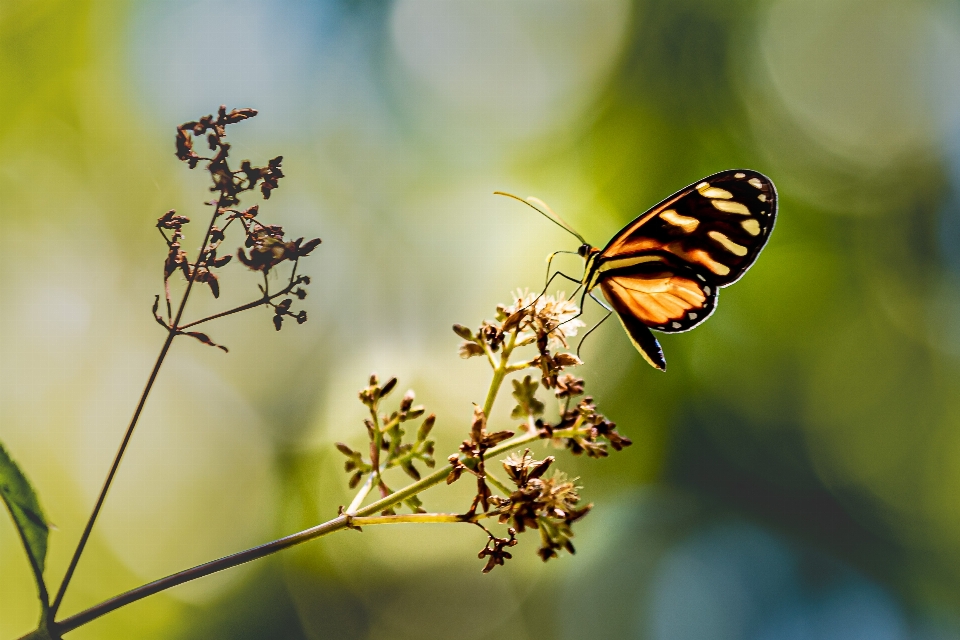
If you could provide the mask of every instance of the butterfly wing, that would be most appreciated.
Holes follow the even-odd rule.
[[[657,261],[638,264],[606,272],[598,284],[618,315],[630,315],[648,327],[661,331],[671,333],[687,331],[702,323],[715,310],[718,294],[717,287],[706,283],[693,269],[680,265],[673,265]]]
[[[754,262],[767,241],[775,223],[777,208],[777,195],[773,182],[758,172],[747,170],[729,170],[712,175],[674,194],[640,216],[618,233],[599,254],[597,261],[598,275],[636,263],[638,259],[659,261],[665,265],[682,265],[693,269],[703,281],[715,287],[727,286],[740,278]]]
[[[654,367],[662,371],[666,371],[666,362],[660,344],[649,328],[639,317],[632,313],[629,301],[616,295],[610,295],[604,286],[604,294],[611,303],[627,333],[631,341],[644,358]]]
[[[716,307],[720,287],[731,285],[749,269],[766,243],[776,221],[777,197],[773,183],[763,175],[751,170],[729,170],[708,177],[674,194],[640,216],[618,233],[596,257],[587,284],[588,289],[598,286],[617,313],[634,344],[651,365],[665,371],[665,361],[659,344],[650,329],[671,333],[688,331],[706,320]]]

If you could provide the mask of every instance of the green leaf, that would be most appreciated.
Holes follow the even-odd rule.
[[[535,381],[528,375],[522,380],[512,380],[514,390],[512,394],[518,403],[511,413],[511,418],[516,419],[521,419],[530,416],[534,416],[541,415],[544,410],[544,404],[535,398],[535,394],[540,384]]]
[[[43,577],[49,529],[33,487],[0,443],[0,495],[5,503],[19,532],[36,578],[41,599],[45,607],[47,603],[47,594]]]

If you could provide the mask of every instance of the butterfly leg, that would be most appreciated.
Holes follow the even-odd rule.
[[[609,310],[606,315],[583,336],[580,341],[578,345],[576,354],[578,358],[580,358],[580,354],[583,344],[588,336],[600,326],[606,320],[612,315],[613,311]]]
[[[576,254],[576,252],[562,250],[551,253],[548,257],[547,262],[547,272],[545,278],[545,284],[544,288],[531,305],[536,303],[546,292],[554,278],[558,275],[571,281],[580,284],[580,280],[575,279],[559,271],[553,272],[551,275],[552,262],[556,255],[561,254]]]
[[[578,345],[577,352],[577,356],[579,357],[582,346],[586,338],[602,324],[613,313],[613,309],[595,296],[592,290],[585,293],[592,299],[607,311],[607,314],[582,337]],[[581,304],[581,315],[582,313],[582,302]]]
[[[599,299],[595,296],[592,290],[588,292],[589,297],[590,297],[602,307],[608,311],[608,315],[613,312],[613,309],[606,304],[606,303]]]
[[[571,296],[576,295],[576,292],[582,285],[581,281],[565,274],[559,271],[557,271],[548,277],[544,288],[538,296],[530,303],[521,309],[521,311],[528,309],[533,306],[545,295],[547,290],[554,279],[558,276],[560,276],[579,285],[578,287]]]
[[[551,274],[552,261],[556,255],[561,254],[572,254],[576,255],[576,252],[562,250],[551,253],[548,257],[547,262],[547,272],[545,278],[546,284],[544,290],[545,291],[548,286],[551,279],[552,279]],[[557,272],[552,275],[556,276],[555,275],[561,272]]]

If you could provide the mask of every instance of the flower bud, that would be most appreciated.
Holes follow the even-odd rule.
[[[395,387],[397,383],[397,377],[391,377],[383,386],[380,395],[381,399],[382,398],[388,395]]]
[[[403,397],[400,402],[400,411],[403,412],[407,411],[410,409],[415,398],[415,394],[413,390],[408,390]]]

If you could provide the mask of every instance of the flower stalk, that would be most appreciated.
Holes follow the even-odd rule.
[[[54,628],[61,634],[69,632],[119,608],[182,584],[243,564],[351,527],[374,525],[414,523],[470,523],[474,518],[491,517],[483,514],[472,516],[457,514],[407,514],[380,516],[373,515],[399,505],[405,500],[445,481],[452,467],[448,465],[388,496],[357,510],[355,515],[345,513],[321,524],[258,546],[178,572],[111,598],[56,623]],[[491,450],[489,455],[500,455],[537,439],[540,435],[527,433],[517,437]]]
[[[219,193],[217,200],[208,203],[213,209],[196,259],[191,261],[181,246],[184,235],[183,228],[190,220],[172,210],[157,219],[157,227],[168,247],[168,254],[164,264],[164,290],[166,320],[159,313],[160,296],[156,297],[153,311],[155,319],[166,331],[165,339],[76,546],[52,604],[47,608],[44,601],[44,624],[51,632],[59,626],[54,622],[148,399],[175,338],[182,335],[193,337],[202,343],[227,351],[226,347],[216,344],[206,334],[186,329],[212,320],[263,305],[271,306],[275,309],[274,323],[278,331],[284,316],[292,316],[300,323],[306,320],[305,312],[290,312],[291,298],[274,305],[273,299],[292,293],[302,300],[307,293],[297,285],[309,284],[309,277],[296,275],[299,258],[308,255],[320,243],[320,239],[285,241],[281,226],[263,224],[256,220],[257,206],[242,211],[235,209],[243,192],[253,190],[258,184],[266,200],[283,175],[280,169],[280,157],[272,159],[267,168],[255,168],[246,160],[239,171],[231,171],[227,160],[230,147],[225,141],[226,127],[258,115],[253,109],[236,109],[229,112],[222,105],[216,118],[211,115],[178,127],[176,156],[194,168],[203,161],[213,180],[213,190]],[[214,270],[231,262],[232,255],[218,257],[217,252],[225,237],[224,231],[237,220],[243,226],[250,255],[241,248],[237,253],[239,260],[249,268],[263,272],[265,285],[261,287],[262,296],[253,302],[188,323],[181,324],[195,283],[206,282],[215,298],[220,296],[219,279]],[[278,293],[269,293],[267,275],[272,267],[288,260],[293,264],[288,284]],[[186,284],[174,315],[169,278],[178,272],[182,273]],[[202,157],[193,150],[193,135],[201,136],[206,133],[209,149],[216,153],[211,157]],[[216,226],[221,218],[227,220],[222,229]]]

